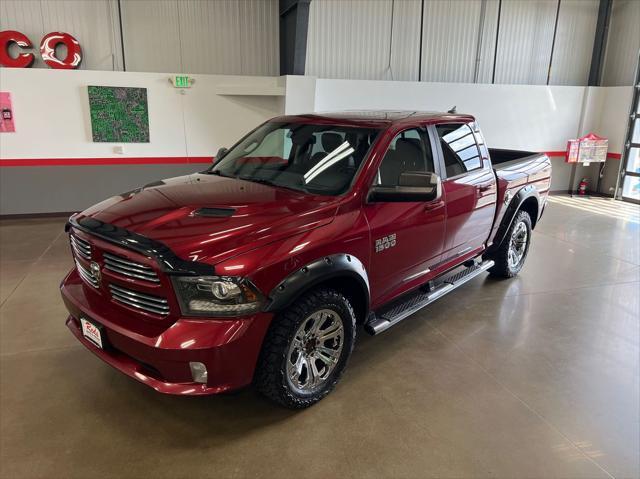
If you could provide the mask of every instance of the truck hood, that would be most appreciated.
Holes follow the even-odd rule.
[[[178,256],[186,260],[199,261],[213,264],[251,249],[330,223],[338,210],[336,197],[321,196],[235,179],[200,173],[156,182],[139,189],[110,198],[89,208],[78,215],[77,220],[87,217],[121,227],[165,244]]]

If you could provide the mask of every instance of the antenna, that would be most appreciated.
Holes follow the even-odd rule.
[[[457,113],[456,108],[456,106],[454,106],[449,110],[446,112],[450,114],[455,114]]]

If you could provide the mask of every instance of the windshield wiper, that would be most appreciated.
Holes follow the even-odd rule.
[[[207,174],[215,175],[227,178],[234,178],[233,176],[224,174],[219,170],[211,170],[204,172]]]
[[[238,179],[267,185],[276,187],[283,188],[299,192],[302,191],[307,191],[302,189],[296,188],[292,186],[284,185],[280,184],[268,179],[263,178],[259,178],[244,176],[237,176]]]

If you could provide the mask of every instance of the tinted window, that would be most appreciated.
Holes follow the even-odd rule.
[[[378,129],[349,127],[336,125],[322,125],[299,123],[268,122],[255,130],[228,152],[209,172],[215,174],[311,192],[316,194],[335,195],[343,193],[349,188],[371,145],[379,133]]]
[[[442,124],[436,126],[442,149],[445,163],[447,177],[453,177],[481,167],[482,163],[480,155],[472,129],[466,124]]]
[[[400,175],[404,172],[434,172],[433,158],[430,145],[424,141],[424,137],[418,129],[410,129],[402,132],[395,136],[390,145],[382,161],[376,180],[377,185],[393,187],[398,185]]]

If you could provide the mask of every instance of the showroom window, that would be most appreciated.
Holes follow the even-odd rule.
[[[480,155],[472,129],[466,124],[441,124],[436,126],[442,149],[444,158],[447,178],[451,178],[482,167],[482,161]]]
[[[419,129],[410,129],[402,132],[395,136],[391,142],[378,171],[375,184],[381,186],[385,186],[389,187],[398,186],[400,175],[405,172],[435,172],[432,152],[427,140],[425,143],[425,136]]]

